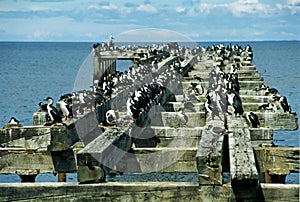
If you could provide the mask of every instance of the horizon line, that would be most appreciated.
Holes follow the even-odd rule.
[[[246,42],[300,42],[300,39],[283,39],[275,40],[269,39],[271,40],[204,40],[186,41],[179,41],[177,42],[179,43],[184,43],[197,42],[195,43],[204,42]],[[29,42],[54,43],[95,43],[99,42],[101,43],[106,42],[109,40],[101,41],[89,41],[91,40],[85,41],[64,41],[46,40],[4,40],[0,40],[0,42]],[[149,41],[143,41],[133,42],[126,41],[122,42],[121,42],[117,41],[117,43],[144,43]],[[165,43],[176,42],[178,41],[175,41],[163,42],[165,41],[156,41],[158,42],[152,41],[154,42],[150,41],[148,42],[151,43]]]

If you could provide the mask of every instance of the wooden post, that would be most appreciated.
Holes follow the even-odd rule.
[[[58,175],[58,182],[66,182],[66,173],[59,172]]]
[[[268,171],[264,174],[266,175],[265,177],[266,179],[266,183],[276,183],[285,184],[285,180],[286,176],[285,174],[281,175],[272,174],[270,173],[272,172]]]

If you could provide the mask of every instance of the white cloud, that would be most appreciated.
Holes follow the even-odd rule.
[[[285,10],[285,9],[289,11],[290,13],[294,15],[295,14],[300,12],[300,8],[299,3],[300,5],[300,0],[287,0],[286,2],[288,3],[284,5],[282,4],[276,4],[276,8],[280,11]]]
[[[268,15],[268,14],[270,11],[270,6],[266,4],[261,3],[260,4],[258,0],[238,0],[238,1],[228,4],[228,9],[230,9],[233,15],[236,16],[240,16],[244,14],[251,14],[260,16],[264,15]]]
[[[157,9],[153,6],[149,4],[143,4],[145,5],[141,5],[136,8],[138,9],[136,10],[145,12],[150,13],[156,13],[157,11]]]
[[[293,5],[294,6],[295,5],[300,4],[300,0],[287,0],[287,2],[289,5]]]
[[[101,9],[110,10],[117,10],[118,8],[118,6],[113,4],[108,4],[110,5],[105,5],[101,6]]]
[[[183,13],[186,9],[183,7],[177,7],[176,6],[175,11],[179,13]]]

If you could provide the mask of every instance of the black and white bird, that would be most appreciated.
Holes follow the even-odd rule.
[[[267,104],[263,104],[258,107],[258,110],[268,110],[276,112],[277,111],[277,107],[276,106],[274,103],[265,103]]]
[[[18,125],[19,123],[19,119],[18,121],[15,117],[11,117],[8,123],[9,124]]]
[[[265,91],[265,95],[270,95],[271,94],[275,95],[280,96],[280,95],[279,91],[275,88],[271,88],[268,86],[267,86]]]
[[[193,83],[193,81],[190,85],[193,92],[196,96],[201,95],[204,93],[204,89],[202,85],[199,83]]]
[[[178,125],[179,127],[186,126],[187,122],[188,122],[188,118],[186,114],[185,113],[183,108],[179,108],[177,115],[178,119]]]
[[[62,116],[59,112],[56,107],[53,106],[53,98],[51,97],[46,97],[48,98],[44,99],[48,101],[47,107],[47,111],[51,121],[51,125],[54,125],[58,123],[62,123]]]
[[[64,118],[64,120],[66,120],[71,117],[72,117],[72,111],[70,107],[63,98],[61,101],[60,99],[57,103],[59,104],[59,108],[62,113],[62,114]]]
[[[47,104],[42,103],[44,102],[39,102],[38,107],[39,105],[39,110],[42,111],[47,112]]]
[[[197,75],[193,75],[193,79],[196,81],[201,82],[204,80],[200,79],[202,78]]]
[[[227,102],[232,106],[234,110],[234,114],[237,115],[242,115],[244,112],[242,104],[242,101],[238,93],[237,93],[233,91],[229,91],[231,92],[227,93]]]
[[[7,124],[4,125],[3,129],[6,129],[12,127],[22,127],[22,126],[18,120],[14,117],[11,117]]]
[[[291,112],[291,108],[289,103],[288,102],[286,97],[285,96],[281,96],[279,100],[280,106],[283,110],[285,112]]]
[[[260,124],[258,117],[254,112],[251,111],[246,113],[246,117],[247,121],[251,124],[253,128],[257,128],[261,125]]]
[[[106,113],[106,123],[110,126],[115,126],[117,123],[117,118],[116,114],[114,110],[108,110]]]
[[[208,92],[206,96],[206,100],[204,104],[204,105],[206,112],[207,113],[212,114],[213,110],[213,105],[211,99],[211,97]]]

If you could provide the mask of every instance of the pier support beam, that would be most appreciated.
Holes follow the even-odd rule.
[[[201,138],[198,148],[196,157],[198,173],[198,177],[199,185],[222,185],[222,155],[223,145],[224,133],[223,128],[224,124],[223,121],[218,121],[214,120],[206,124],[208,125],[204,127]]]
[[[256,168],[254,153],[252,148],[251,141],[250,132],[247,124],[244,118],[227,115],[226,117],[229,134],[228,133],[229,141],[229,148],[230,168],[230,172],[232,183],[243,184],[251,184],[256,185],[258,180],[258,172]]]
[[[66,173],[59,172],[58,175],[58,182],[66,182]]]

